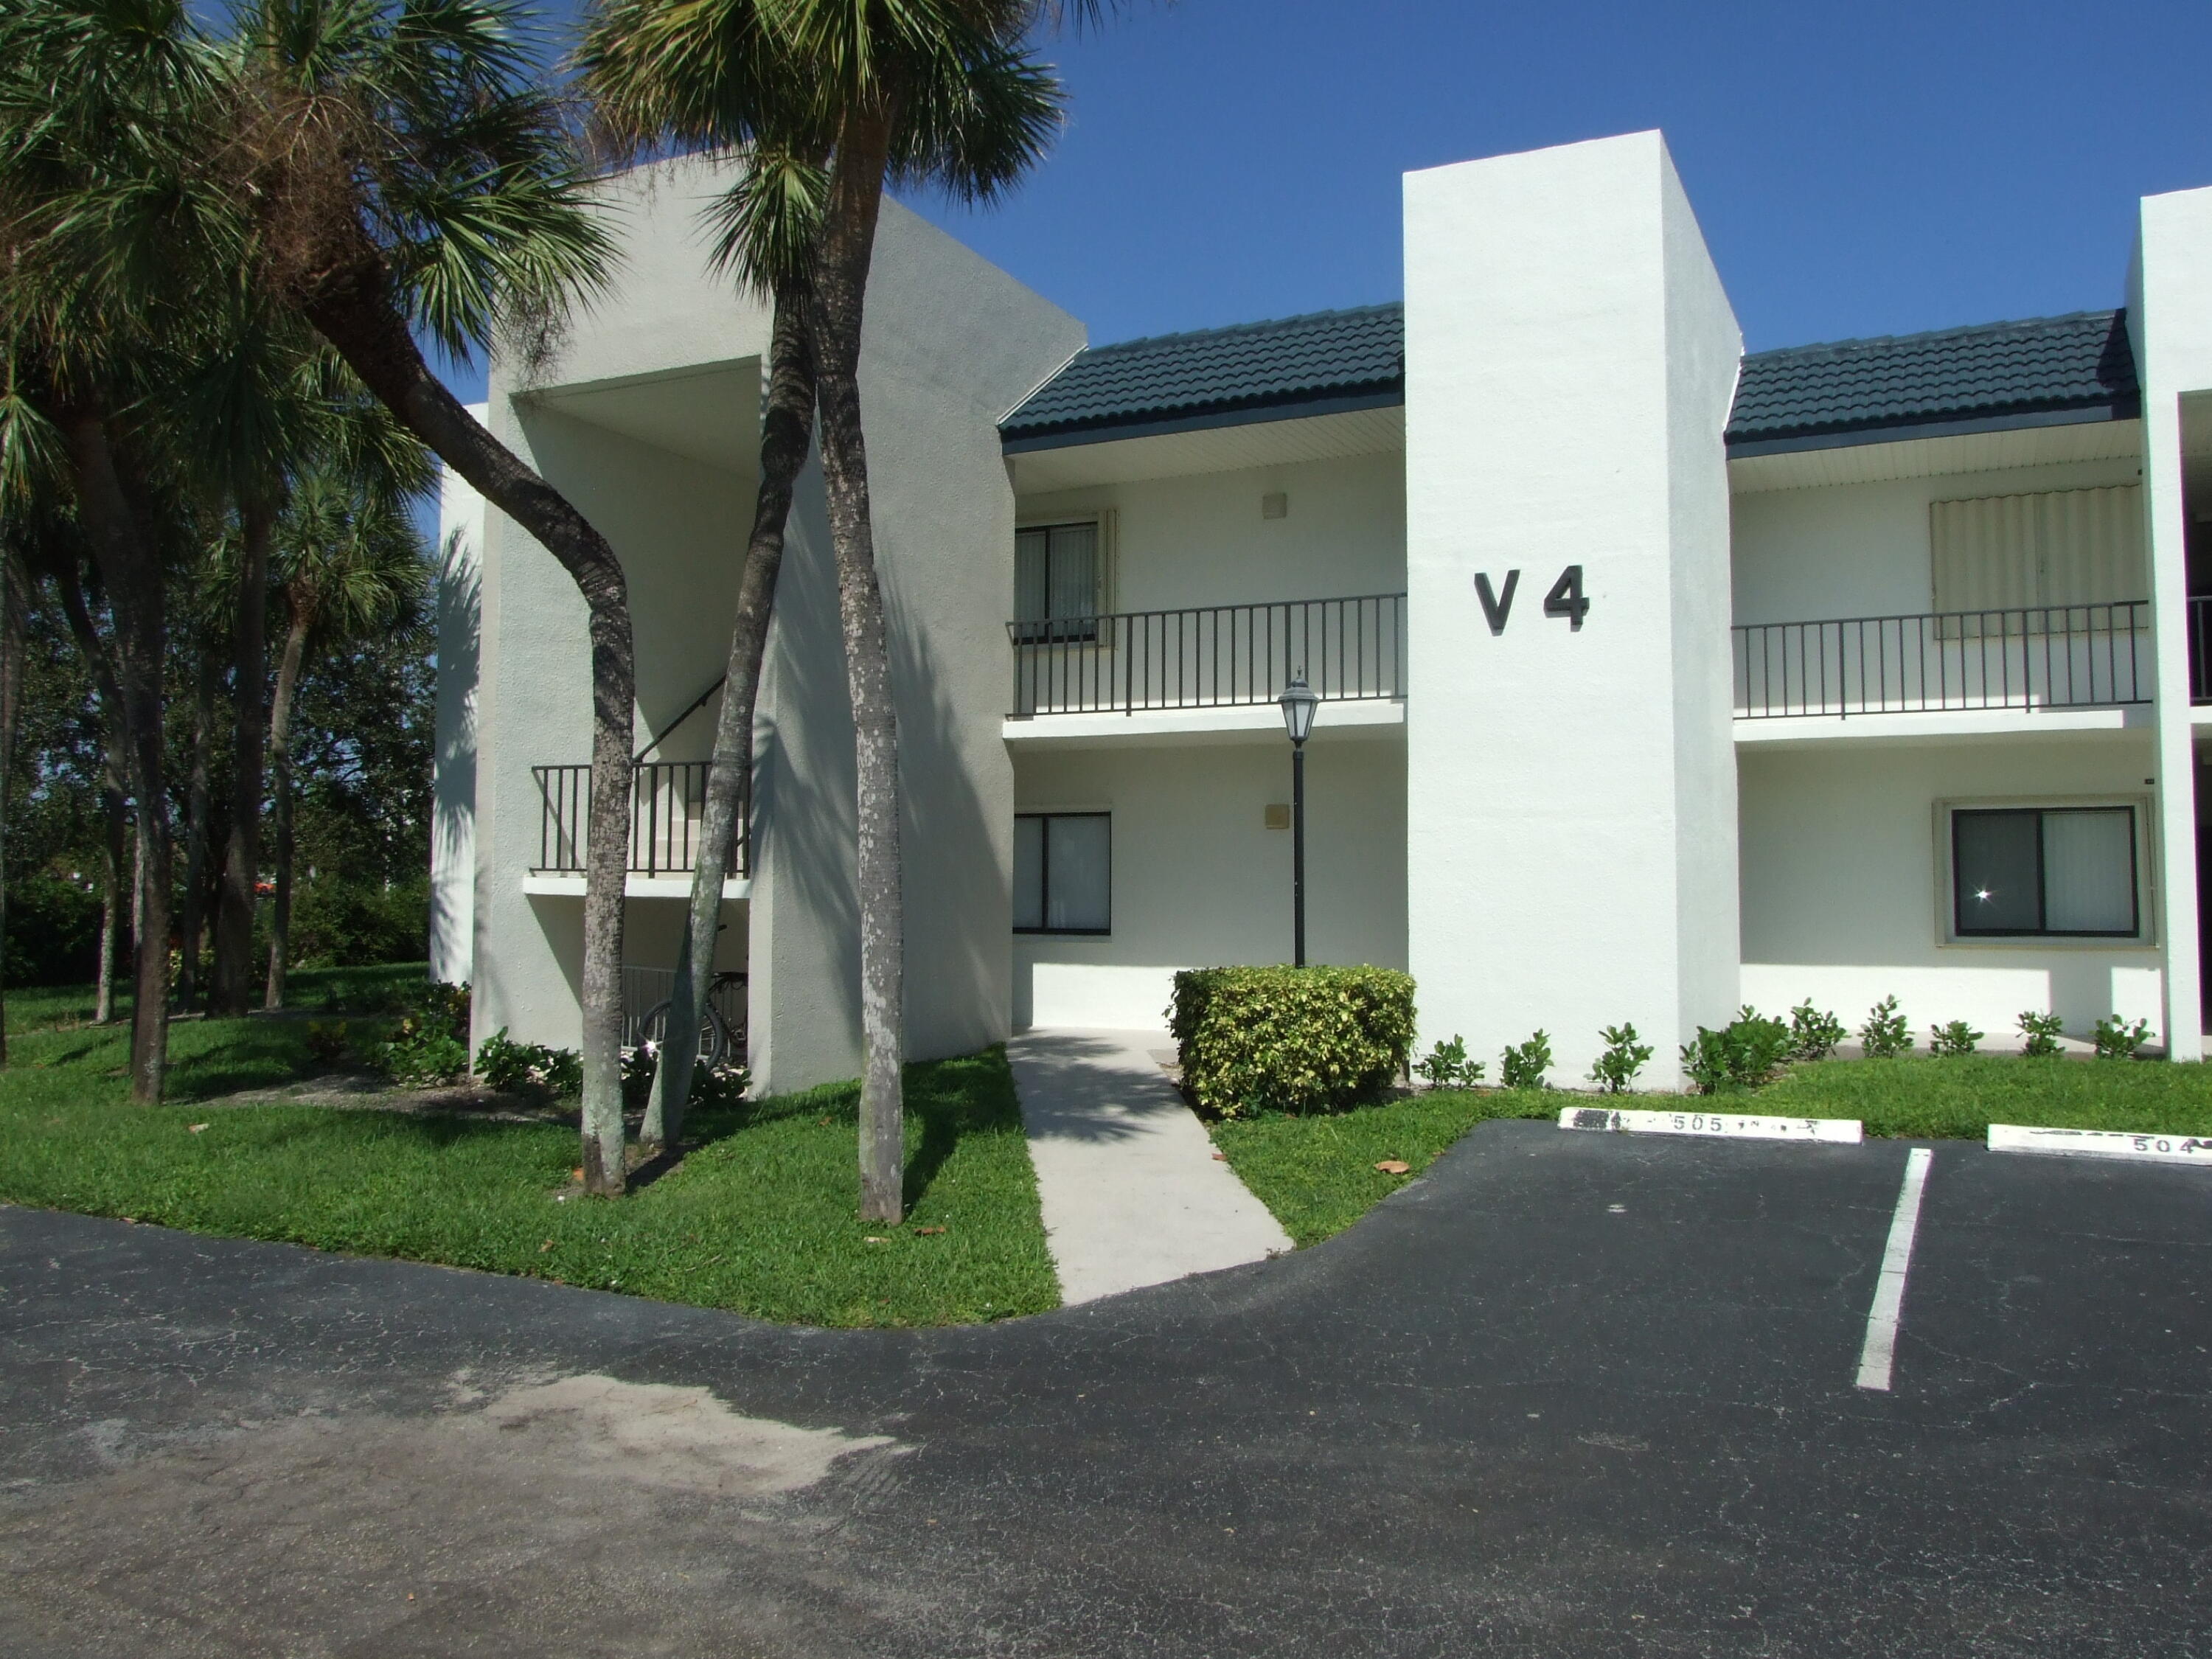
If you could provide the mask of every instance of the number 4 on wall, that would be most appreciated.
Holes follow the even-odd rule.
[[[1590,603],[1583,592],[1583,568],[1577,563],[1565,568],[1546,597],[1543,608],[1546,617],[1568,618],[1571,630],[1579,631]]]
[[[1583,568],[1578,563],[1565,568],[1542,602],[1544,614],[1549,617],[1568,619],[1571,630],[1578,631],[1591,605],[1583,588]],[[1502,587],[1493,590],[1487,573],[1478,573],[1473,579],[1486,621],[1493,635],[1502,635],[1507,624],[1521,572],[1517,568],[1507,571]]]

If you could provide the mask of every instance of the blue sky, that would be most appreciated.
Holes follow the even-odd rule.
[[[1399,174],[1410,168],[1656,126],[1664,130],[1752,349],[2109,306],[2119,301],[2136,197],[2212,182],[2212,8],[2198,3],[1640,4],[1592,0],[1501,6],[1442,0],[1137,0],[1103,33],[1048,45],[1073,94],[1070,123],[1053,157],[1002,206],[974,212],[923,198],[910,204],[1087,323],[1094,343],[1399,297]]]

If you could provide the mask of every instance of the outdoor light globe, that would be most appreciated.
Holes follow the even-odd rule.
[[[1301,676],[1293,678],[1280,695],[1279,701],[1287,733],[1294,744],[1302,744],[1310,736],[1320,696],[1310,688]]]

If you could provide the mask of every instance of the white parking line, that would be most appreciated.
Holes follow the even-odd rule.
[[[1873,1303],[1869,1312],[1856,1382],[1858,1388],[1887,1392],[1890,1386],[1899,1316],[1924,1186],[1932,1156],[1927,1148],[1911,1149],[1893,1216]]]

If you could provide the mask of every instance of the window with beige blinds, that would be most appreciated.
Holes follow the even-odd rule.
[[[2148,599],[2148,578],[2139,486],[2129,485],[1936,501],[1929,508],[1933,599],[1938,612],[2103,605]]]

